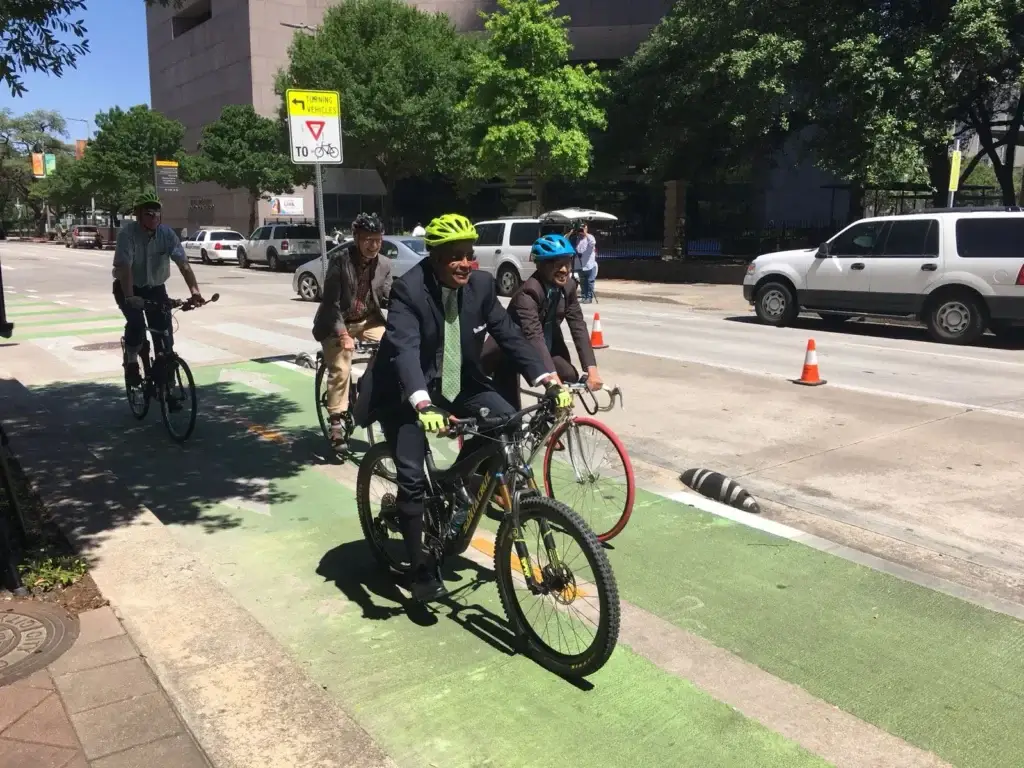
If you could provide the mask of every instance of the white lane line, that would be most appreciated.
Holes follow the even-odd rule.
[[[311,331],[313,319],[311,316],[304,316],[302,317],[298,317],[278,319],[275,321],[277,322],[291,326],[302,328],[304,328]]]
[[[253,326],[236,323],[222,323],[216,325],[208,326],[210,330],[235,338],[270,348],[280,352],[297,354],[301,352],[312,350],[313,354],[321,347],[310,337],[303,339],[288,335],[277,333]]]
[[[978,411],[1018,419],[1024,419],[1024,412],[1011,411],[989,406],[948,400],[839,383],[830,382],[827,386],[834,388],[871,395],[887,397],[933,405],[942,406],[964,410]],[[620,352],[654,358],[701,365],[734,372],[767,377],[779,380],[790,381],[796,377],[787,375],[693,359],[679,356],[621,347],[615,347],[612,351]]]

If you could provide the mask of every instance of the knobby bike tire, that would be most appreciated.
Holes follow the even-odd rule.
[[[550,438],[545,449],[542,468],[546,495],[552,498],[558,498],[553,491],[551,479],[551,467],[556,446],[561,439],[564,451],[569,451],[567,432],[571,424],[596,429],[611,443],[623,464],[626,486],[626,496],[623,511],[615,524],[605,532],[595,531],[600,542],[605,543],[619,535],[626,526],[631,516],[635,500],[636,487],[633,467],[625,447],[617,435],[605,424],[599,420],[584,416],[577,416],[557,429]]]
[[[164,389],[164,395],[160,397],[161,418],[169,435],[175,442],[182,443],[188,440],[195,428],[197,416],[197,400],[196,389],[192,373],[187,363],[175,353],[170,359],[171,364],[183,373],[187,385],[190,410],[189,423],[183,435],[176,434],[171,424],[166,395],[166,382],[157,385]]]
[[[380,467],[386,459],[394,461],[387,443],[380,443],[373,446],[367,451],[359,465],[356,484],[356,496],[358,516],[363,534],[375,560],[386,569],[400,573],[404,570],[382,548],[374,531],[375,522],[369,496],[372,481],[375,476],[386,477],[390,482],[395,482],[395,473],[384,471]]]
[[[137,409],[132,397],[133,388],[129,385],[126,376],[125,381],[125,387],[126,395],[131,413],[135,419],[140,421],[144,419],[148,413],[150,405],[149,387],[147,382],[144,378],[141,384],[136,388],[136,392],[141,395],[142,403]]]
[[[515,595],[516,588],[512,565],[514,547],[511,518],[507,516],[502,519],[495,541],[494,566],[498,590],[504,610],[514,634],[525,643],[527,653],[540,665],[558,675],[569,678],[585,677],[601,669],[610,657],[616,646],[621,622],[621,609],[616,581],[606,554],[596,536],[577,513],[562,502],[547,497],[534,496],[522,499],[519,509],[520,524],[525,524],[528,520],[544,518],[571,535],[584,554],[593,572],[598,591],[601,616],[594,640],[588,648],[578,655],[564,655],[548,646],[530,626]],[[531,559],[537,556],[531,551]]]

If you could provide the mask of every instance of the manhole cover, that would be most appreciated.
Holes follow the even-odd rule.
[[[0,609],[0,686],[19,680],[48,665],[69,649],[79,634],[78,621],[70,616],[59,606],[28,601],[18,601]]]
[[[73,347],[73,351],[81,351],[85,352],[98,351],[102,351],[120,349],[120,341],[112,341],[108,342],[101,342]]]

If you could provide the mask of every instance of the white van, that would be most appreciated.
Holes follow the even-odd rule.
[[[800,311],[814,311],[828,324],[839,325],[851,317],[868,315],[910,317],[924,322],[935,341],[957,344],[972,344],[988,329],[1003,335],[1024,323],[1024,208],[955,208],[926,210],[910,214],[863,219],[852,224],[816,249],[786,251],[758,256],[749,266],[743,282],[743,294],[763,323],[781,327],[793,323]]]

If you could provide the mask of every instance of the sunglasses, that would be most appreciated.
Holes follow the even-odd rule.
[[[158,216],[162,213],[161,209],[157,208],[148,208],[142,210],[142,215],[147,216]]]

